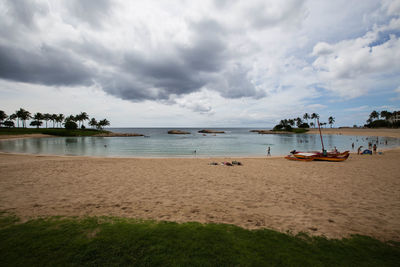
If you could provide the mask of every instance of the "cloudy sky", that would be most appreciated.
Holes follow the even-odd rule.
[[[32,0],[0,0],[0,109],[9,114],[22,107],[32,112],[75,114],[84,111],[99,119],[107,117],[113,127],[200,127],[204,126],[223,127],[267,127],[275,125],[280,119],[301,116],[305,113],[319,113],[323,122],[330,116],[335,116],[337,126],[363,124],[372,110],[400,110],[400,0],[345,0],[325,1],[315,0],[211,1],[167,0],[163,1],[61,0],[36,1]]]

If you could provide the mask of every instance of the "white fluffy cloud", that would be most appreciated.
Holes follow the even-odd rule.
[[[376,26],[371,30],[367,32],[362,36],[357,38],[345,40],[332,44],[321,42],[317,43],[313,49],[312,55],[316,57],[312,65],[316,70],[322,83],[324,84],[326,88],[343,97],[357,97],[364,94],[370,90],[379,87],[379,77],[397,77],[400,73],[400,18],[393,18],[388,25]]]

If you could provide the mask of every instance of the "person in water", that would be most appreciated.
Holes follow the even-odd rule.
[[[375,143],[373,146],[373,151],[375,155],[377,152],[377,146]]]
[[[267,149],[267,156],[271,156],[270,149],[270,145]]]

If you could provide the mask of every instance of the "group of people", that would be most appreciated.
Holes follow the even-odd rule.
[[[363,146],[360,146],[357,150],[357,154],[372,154],[372,152],[375,154],[377,153],[377,145],[375,144],[372,145],[371,141],[370,143],[369,141],[368,149],[365,149],[365,150],[361,152],[361,150]],[[352,145],[353,149],[354,147],[354,142]],[[372,147],[372,151],[371,150]]]

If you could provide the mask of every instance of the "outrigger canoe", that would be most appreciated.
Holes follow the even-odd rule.
[[[289,152],[292,154],[287,156],[286,155],[285,159],[297,161],[327,161],[336,162],[345,161],[349,156],[349,151],[344,151],[346,152],[341,153],[337,151],[332,152],[328,152],[324,149],[324,145],[320,127],[319,120],[317,119],[320,136],[321,140],[322,148],[322,152],[315,151],[311,152],[298,152],[294,150],[295,151]]]
[[[298,158],[292,155],[288,155],[284,158],[286,159],[296,161],[313,161],[313,159],[311,158]]]
[[[291,160],[310,161],[329,161],[336,162],[345,161],[349,156],[349,151],[346,151],[342,153],[336,152],[328,152],[324,153],[318,152],[295,152],[291,155],[284,158]]]

